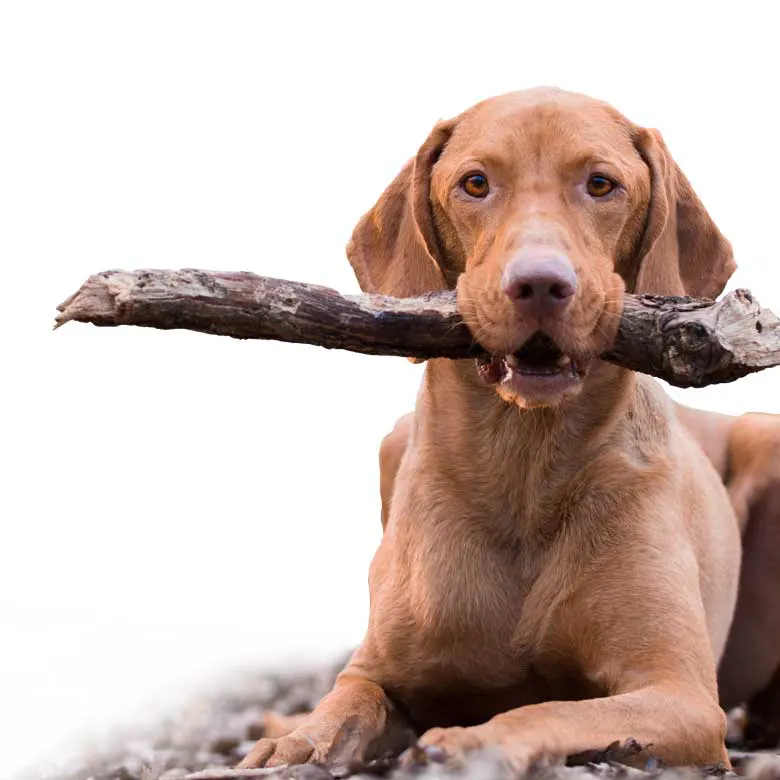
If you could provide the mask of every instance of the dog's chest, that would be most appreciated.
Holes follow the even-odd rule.
[[[476,725],[510,709],[545,701],[583,699],[597,694],[570,657],[562,656],[557,639],[544,618],[546,613],[535,600],[532,586],[500,589],[495,581],[482,579],[470,583],[465,576],[423,605],[414,606],[405,599],[400,600],[394,617],[390,617],[379,635],[382,646],[382,681],[389,693],[400,705],[420,732],[432,727]],[[464,566],[464,575],[469,574],[469,567]]]
[[[544,552],[529,545],[506,547],[487,540],[476,530],[466,534],[451,527],[449,535],[418,533],[401,545],[396,538],[388,550],[372,594],[373,631],[380,651],[383,681],[414,714],[414,719],[426,724],[440,721],[448,711],[456,722],[478,721],[504,709],[553,697],[562,698],[571,687],[568,673],[564,673],[565,680],[553,679],[546,670],[556,665],[546,664],[542,624],[550,606],[541,603],[534,590],[541,575],[547,576]]]

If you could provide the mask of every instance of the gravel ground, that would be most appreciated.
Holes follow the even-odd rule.
[[[237,779],[269,775],[269,769],[237,774],[231,770],[263,733],[263,715],[268,709],[290,715],[311,709],[330,686],[341,663],[310,673],[245,675],[232,680],[216,691],[195,698],[180,711],[156,726],[115,735],[110,745],[92,749],[60,773],[46,776],[31,771],[24,780],[181,780],[190,775],[193,780],[216,780],[221,776]],[[742,737],[741,718],[731,717],[732,758],[735,772],[725,772],[720,766],[673,770],[650,764],[643,771],[623,766],[620,762],[626,748],[615,746],[590,756],[579,766],[537,766],[528,772],[528,780],[577,780],[596,777],[635,780],[647,778],[676,779],[735,775],[768,780],[780,780],[780,755],[777,751],[749,752],[739,743]],[[475,755],[464,768],[428,761],[423,755],[403,767],[396,761],[377,762],[357,769],[353,777],[428,780],[509,780],[514,777],[492,754]],[[332,780],[332,775],[316,767],[306,766],[274,771],[272,776],[305,780]]]

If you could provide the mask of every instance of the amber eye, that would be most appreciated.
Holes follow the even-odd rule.
[[[474,173],[466,176],[461,182],[462,189],[470,196],[476,198],[484,198],[488,194],[489,188],[487,177],[482,174]]]
[[[596,174],[591,176],[588,180],[587,185],[587,191],[590,196],[596,198],[600,198],[604,197],[614,190],[616,184],[605,176]]]

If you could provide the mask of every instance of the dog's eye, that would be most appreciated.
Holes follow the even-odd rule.
[[[470,196],[476,198],[485,198],[489,191],[489,186],[488,181],[485,175],[478,173],[474,173],[466,176],[461,182],[462,189]]]
[[[615,186],[616,186],[614,182],[605,176],[596,174],[591,176],[588,180],[587,185],[587,192],[591,197],[598,198],[604,197],[614,190]]]

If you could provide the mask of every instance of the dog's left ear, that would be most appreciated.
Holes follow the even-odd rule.
[[[633,267],[623,274],[630,292],[688,296],[714,299],[720,294],[736,268],[730,242],[721,234],[686,178],[672,158],[658,131],[636,128],[635,143],[650,172],[651,198],[645,230]]]

